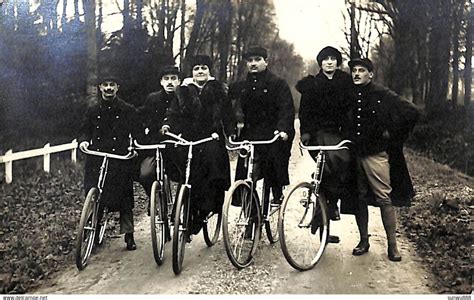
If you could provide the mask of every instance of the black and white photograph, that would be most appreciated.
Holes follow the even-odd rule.
[[[301,295],[326,299],[380,297],[469,300],[472,293],[472,211],[474,207],[474,176],[473,19],[472,0],[0,0],[0,291],[4,300],[48,300],[79,295],[88,298],[128,297],[277,296]]]

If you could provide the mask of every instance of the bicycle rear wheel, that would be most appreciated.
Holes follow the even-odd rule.
[[[185,246],[188,235],[188,227],[189,205],[190,190],[188,186],[181,185],[176,202],[176,206],[174,220],[173,245],[172,249],[173,263],[172,261],[173,269],[174,273],[177,275],[181,273],[185,250]]]
[[[97,225],[97,209],[99,193],[98,189],[94,187],[90,189],[86,197],[82,211],[81,216],[80,222],[78,226],[76,244],[76,265],[79,270],[83,270],[87,265],[88,260],[91,254],[92,250],[94,246],[94,242]]]
[[[217,241],[218,239],[221,226],[222,218],[222,212],[214,213],[216,212],[211,212],[206,218],[204,222],[203,231],[204,240],[208,247],[212,247]]]
[[[241,180],[234,183],[229,196],[225,201],[223,211],[223,235],[226,252],[231,262],[236,268],[241,269],[247,267],[252,261],[257,248],[258,242],[260,238],[261,228],[260,212],[258,198],[252,190],[247,182]],[[255,195],[252,197],[252,192]]]
[[[266,194],[266,199],[270,200],[264,200],[264,211],[269,213],[265,221],[265,228],[267,237],[270,243],[275,243],[279,241],[278,225],[280,205],[275,203],[275,199],[270,198],[269,192],[267,196]],[[270,205],[270,209],[268,209],[268,205]]]
[[[152,185],[150,198],[150,218],[152,245],[155,262],[159,265],[162,265],[163,261],[165,238],[165,229],[163,207],[163,202],[164,202],[162,189],[158,181],[154,181]]]
[[[301,271],[312,269],[320,260],[324,252],[328,236],[328,220],[326,204],[321,197],[317,197],[314,192],[314,188],[310,183],[302,182],[295,186],[283,202],[280,214],[279,223],[280,244],[284,255],[289,264],[294,268]]]

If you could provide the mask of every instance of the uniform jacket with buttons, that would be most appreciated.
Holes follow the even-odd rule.
[[[141,127],[136,116],[136,110],[133,106],[118,98],[109,101],[105,101],[99,96],[98,103],[89,109],[86,114],[83,125],[83,131],[86,137],[90,142],[89,150],[92,150],[123,155],[127,153],[130,142],[129,136],[136,136]],[[135,163],[131,160],[126,160],[109,159],[108,169],[101,199],[108,206],[110,211],[118,211],[124,209],[130,209],[134,207],[133,194],[133,178],[136,174]],[[85,169],[84,186],[85,194],[92,187],[97,185],[100,168],[103,158],[97,156],[87,155]]]
[[[229,93],[231,99],[234,104],[234,109],[237,121],[245,124],[241,134],[241,139],[258,140],[267,140],[272,138],[275,130],[286,132],[290,136],[287,141],[278,141],[268,146],[256,146],[257,155],[261,157],[264,162],[262,168],[263,176],[270,186],[281,186],[289,184],[288,167],[288,163],[291,152],[291,147],[295,132],[294,129],[294,119],[295,113],[292,95],[289,87],[285,80],[276,76],[268,70],[254,74],[250,72],[244,81],[237,82],[230,86]],[[238,163],[236,174],[236,178],[243,178],[247,175],[242,163]]]
[[[419,118],[419,113],[413,104],[399,96],[392,91],[383,87],[370,82],[367,86],[359,87],[355,85],[351,95],[352,108],[350,113],[351,125],[349,133],[356,145],[358,156],[363,157],[386,151],[389,157],[391,186],[392,188],[391,199],[394,206],[409,206],[415,193],[403,153],[403,144]],[[390,137],[384,139],[383,132],[387,130]],[[371,203],[370,195],[369,197],[369,203]]]
[[[412,103],[388,89],[370,82],[368,85],[362,87],[354,86],[351,95],[351,109],[349,115],[351,121],[348,133],[355,142],[357,147],[357,152],[359,156],[366,156],[378,153],[383,151],[387,151],[390,146],[400,145],[405,141],[418,119],[419,113]],[[388,139],[383,137],[383,134],[386,129],[391,137]]]

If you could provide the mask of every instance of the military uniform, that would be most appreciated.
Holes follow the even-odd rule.
[[[87,139],[90,143],[89,150],[112,153],[119,155],[125,155],[128,151],[130,144],[130,137],[135,134],[138,127],[135,108],[118,98],[106,101],[100,98],[97,104],[89,109],[84,120],[83,129]],[[130,212],[134,206],[133,189],[133,176],[136,171],[132,160],[125,160],[109,159],[108,171],[105,182],[101,200],[109,209],[109,211],[125,211]],[[103,158],[97,156],[87,155],[86,159],[85,170],[84,187],[86,194],[90,188],[96,186]],[[125,232],[129,232],[130,228],[130,223],[126,227]],[[133,223],[131,229],[133,232]]]

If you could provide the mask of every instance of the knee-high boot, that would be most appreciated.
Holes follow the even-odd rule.
[[[369,251],[370,245],[368,239],[368,209],[367,205],[360,205],[359,210],[356,215],[356,221],[359,231],[360,237],[360,241],[358,244],[353,250],[352,254],[358,256],[359,256]]]
[[[396,211],[393,205],[384,205],[380,207],[382,220],[386,232],[388,244],[388,256],[391,261],[401,261],[401,256],[399,252],[397,247],[396,234],[396,226],[397,220]]]

